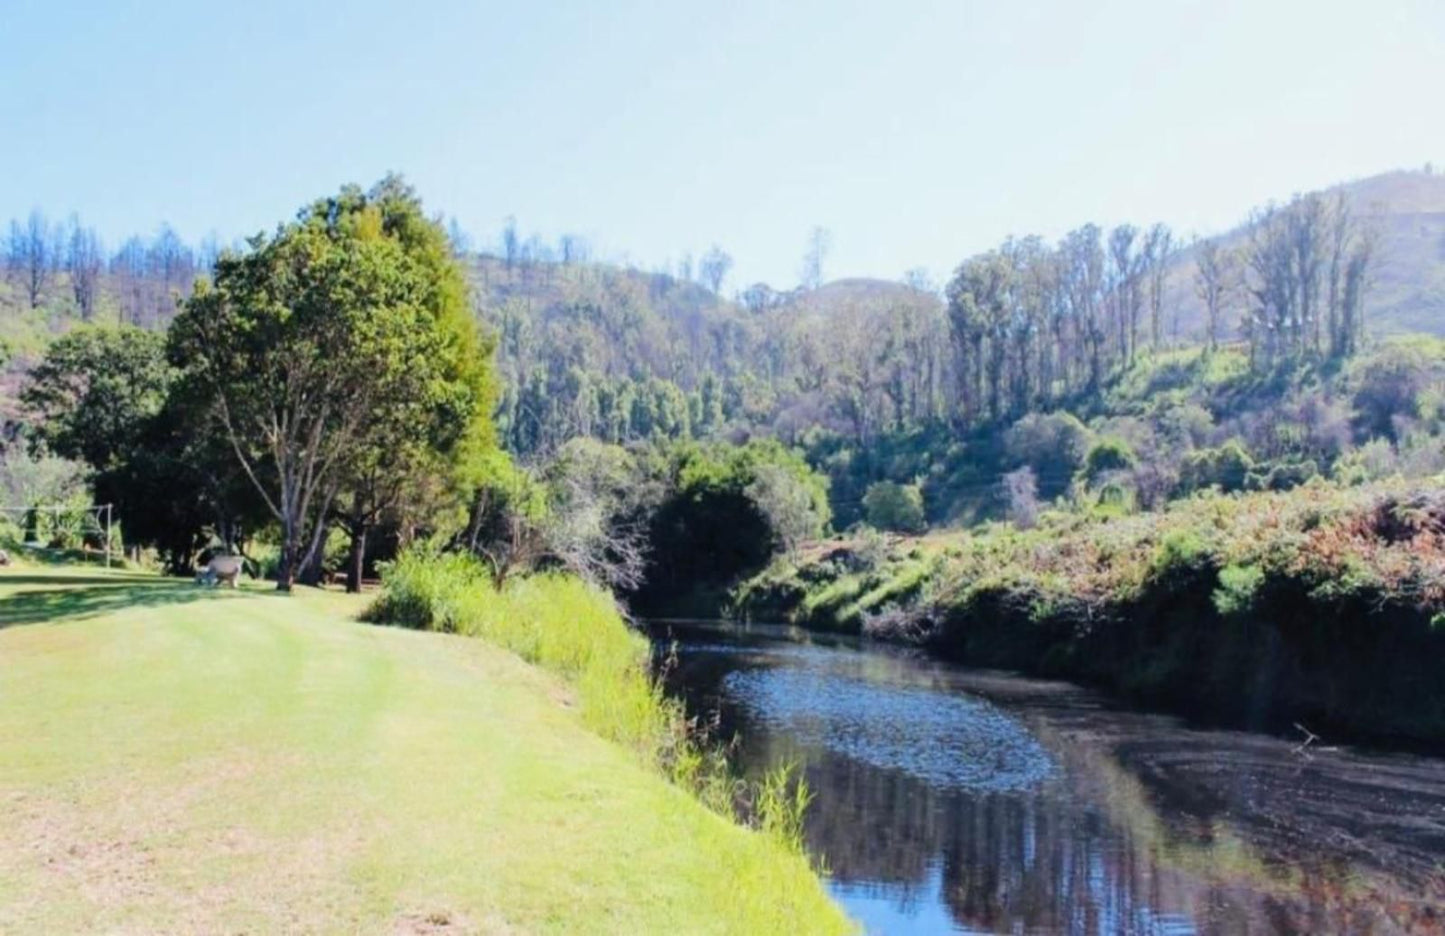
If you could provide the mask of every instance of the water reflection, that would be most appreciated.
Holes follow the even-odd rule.
[[[883,933],[1441,933],[1445,893],[1445,763],[1427,758],[1329,753],[1305,760],[1284,741],[1245,734],[1188,730],[1171,719],[1112,709],[1088,692],[1063,685],[961,670],[903,654],[837,645],[797,645],[775,630],[674,629],[680,660],[669,679],[695,709],[718,712],[725,731],[740,732],[743,765],[757,771],[785,759],[801,763],[817,798],[806,828],[810,848],[827,858],[834,895],[872,931]]]

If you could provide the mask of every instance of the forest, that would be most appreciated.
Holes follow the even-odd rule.
[[[1344,418],[1332,389],[1295,376],[1336,373],[1365,340],[1367,291],[1378,226],[1341,191],[1305,195],[1255,211],[1236,237],[1186,243],[1163,225],[1080,226],[1055,243],[1023,236],[965,260],[941,286],[916,269],[899,281],[826,281],[827,232],[814,231],[800,265],[800,286],[783,292],[757,283],[724,295],[732,258],[719,247],[666,271],[644,272],[592,260],[585,241],[569,234],[554,245],[521,234],[509,218],[492,248],[477,251],[453,222],[446,239],[465,270],[472,306],[495,353],[495,436],[528,475],[543,477],[573,438],[656,452],[769,437],[797,451],[830,482],[830,510],[840,530],[865,519],[867,491],[879,482],[907,487],[930,525],[956,525],[1004,515],[1011,498],[1052,500],[1065,491],[1093,436],[1121,445],[1118,468],[1132,467],[1128,495],[1146,509],[1190,487],[1189,449],[1238,443],[1263,474],[1320,461],[1317,441],[1288,442],[1291,427]],[[199,274],[214,269],[223,252],[214,241],[192,249],[164,225],[151,240],[133,236],[108,258],[95,232],[73,217],[58,225],[38,211],[11,223],[5,249],[10,386],[6,414],[9,450],[35,452],[40,433],[52,433],[46,453],[68,461],[50,472],[114,486],[121,459],[52,427],[66,381],[94,366],[114,370],[137,414],[167,395],[159,335],[170,328]],[[219,490],[190,499],[198,506],[168,549],[177,565],[205,536],[236,543],[228,527],[245,515]],[[1197,399],[1169,407],[1165,384],[1191,381],[1180,369],[1210,370],[1216,383],[1241,366],[1227,399]],[[405,522],[378,523],[388,504],[327,508],[336,528],[398,537]],[[1056,456],[1027,453],[1028,439],[1073,416],[1082,423]],[[210,470],[207,484],[224,486],[228,471]],[[1204,349],[1198,361],[1185,366],[1189,346]],[[82,323],[115,327],[65,334]],[[325,561],[312,549],[311,579]],[[1146,372],[1159,387],[1133,387]],[[1177,444],[1181,422],[1191,443]]]

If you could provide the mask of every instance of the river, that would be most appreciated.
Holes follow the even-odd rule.
[[[809,850],[824,861],[830,893],[872,934],[1026,933],[1445,933],[1445,760],[1402,754],[1373,754],[1247,733],[1191,728],[1174,717],[1131,711],[1077,686],[951,666],[907,650],[754,625],[659,623],[650,625],[661,656],[677,653],[666,682],[696,714],[715,719],[723,736],[736,735],[738,764],[750,775],[787,761],[800,766],[815,796],[804,827]]]

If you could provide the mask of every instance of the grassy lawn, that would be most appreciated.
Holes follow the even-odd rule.
[[[215,591],[138,574],[49,570],[0,570],[0,932],[763,933],[837,932],[848,926],[804,864],[767,839],[725,822],[638,764],[626,751],[584,730],[564,684],[478,640],[350,623],[360,604],[341,595]]]

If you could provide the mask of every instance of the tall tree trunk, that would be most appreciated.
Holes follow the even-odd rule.
[[[352,529],[347,573],[346,588],[347,593],[360,593],[363,579],[366,544],[369,528],[363,524]]]
[[[322,516],[316,523],[311,541],[300,564],[297,577],[301,584],[312,587],[320,586],[322,577],[325,555],[325,546],[330,527],[329,520]]]
[[[291,592],[294,582],[298,548],[296,531],[294,521],[290,517],[283,519],[283,530],[282,541],[276,576],[276,590],[284,592]]]

